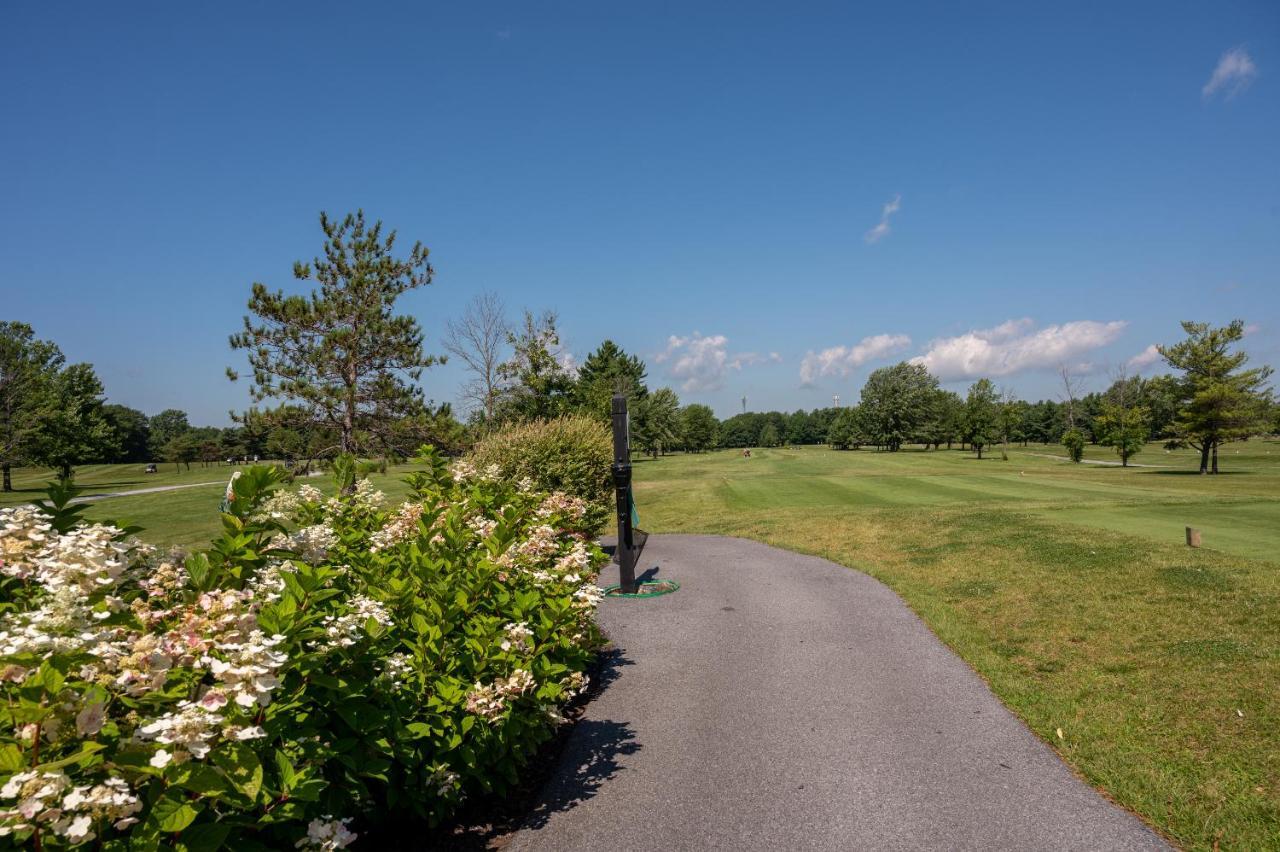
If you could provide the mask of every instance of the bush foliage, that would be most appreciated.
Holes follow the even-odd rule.
[[[593,615],[600,593],[592,583],[603,556],[583,533],[585,506],[580,499],[521,488],[425,453],[426,472],[412,476],[413,500],[389,509],[364,480],[350,497],[326,498],[313,486],[286,493],[272,468],[250,468],[231,483],[223,533],[208,550],[186,557],[156,552],[113,526],[81,523],[65,489],[48,506],[0,510],[0,827],[0,842],[54,849],[90,844],[109,849],[342,848],[366,825],[418,819],[436,825],[469,793],[504,789],[561,718],[559,709],[585,686],[585,670],[600,642]]]
[[[600,532],[610,515],[613,496],[610,471],[612,460],[612,440],[609,428],[597,420],[579,415],[569,415],[553,419],[533,421],[508,427],[478,442],[470,458],[477,469],[484,470],[496,465],[496,472],[504,478],[532,483],[534,489],[549,492],[559,491],[582,499],[588,504],[586,526],[591,533]]]

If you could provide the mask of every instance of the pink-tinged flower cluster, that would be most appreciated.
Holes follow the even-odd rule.
[[[558,516],[573,521],[580,521],[585,517],[587,510],[587,503],[580,498],[572,496],[559,492],[554,492],[546,497],[535,512],[535,518],[546,519]]]
[[[127,782],[118,777],[109,777],[97,784],[72,787],[72,781],[61,771],[52,772],[31,770],[14,774],[0,791],[0,798],[17,801],[12,810],[0,812],[0,836],[9,836],[12,832],[44,827],[73,844],[85,843],[95,838],[94,826],[99,822],[108,822],[118,829],[123,829],[139,821],[135,816],[142,808],[141,801],[133,793]]]
[[[476,683],[471,692],[467,695],[466,710],[491,722],[496,721],[505,710],[508,701],[533,692],[538,684],[530,672],[517,668],[509,677],[498,679],[487,685]]]
[[[407,539],[416,533],[419,527],[419,522],[425,507],[420,503],[405,502],[396,513],[384,527],[374,532],[370,537],[370,545],[369,549],[373,552],[383,551]]]
[[[32,506],[0,509],[0,573],[20,579],[29,579],[35,571],[29,558],[45,547],[53,532],[52,527],[44,513]]]

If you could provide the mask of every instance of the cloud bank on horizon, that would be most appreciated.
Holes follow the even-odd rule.
[[[922,352],[906,359],[924,366],[943,382],[1008,377],[1032,371],[1056,370],[1063,365],[1074,372],[1093,372],[1100,366],[1089,359],[1090,354],[1117,341],[1130,324],[1126,321],[1081,320],[1043,326],[1026,317],[1008,320],[996,326],[930,340]],[[664,350],[653,357],[656,363],[666,365],[666,375],[688,393],[722,390],[730,373],[755,366],[782,363],[780,353],[730,352],[728,336],[696,333],[687,336],[671,335]],[[912,337],[901,333],[882,333],[861,338],[858,342],[808,350],[799,363],[800,387],[812,387],[825,377],[846,378],[863,366],[900,357],[912,348]],[[1154,343],[1124,362],[1131,371],[1142,371],[1159,362],[1161,357]]]
[[[847,376],[854,370],[870,361],[880,359],[911,346],[911,338],[904,334],[880,334],[863,338],[860,342],[851,346],[840,345],[824,349],[819,352],[809,351],[803,358],[800,369],[801,387],[811,386],[820,377],[834,375]]]
[[[985,377],[997,378],[1037,369],[1054,369],[1061,365],[1087,372],[1093,365],[1077,360],[1090,352],[1114,342],[1129,324],[1124,321],[1103,322],[1088,320],[1052,325],[1037,330],[1033,319],[1023,318],[1009,321],[990,329],[974,330],[958,336],[933,340],[924,354],[914,357],[910,362],[922,364],[941,380],[946,381]]]

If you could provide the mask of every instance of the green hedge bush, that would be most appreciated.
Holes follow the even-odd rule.
[[[344,848],[367,826],[445,819],[466,794],[503,790],[561,719],[560,708],[586,685],[584,672],[600,644],[593,613],[600,594],[592,582],[604,555],[583,534],[584,502],[562,494],[544,494],[455,468],[428,451],[408,504],[388,509],[365,480],[350,497],[326,498],[312,486],[284,493],[273,469],[251,468],[232,482],[222,536],[207,550],[183,559],[151,550],[112,526],[80,523],[65,491],[47,508],[0,509],[0,842],[54,849],[90,844],[107,849]]]
[[[477,470],[493,469],[496,474],[517,481],[526,480],[538,491],[560,491],[583,499],[588,505],[586,526],[593,535],[603,529],[611,513],[613,500],[611,473],[612,455],[612,438],[609,428],[597,420],[581,415],[569,415],[558,418],[512,425],[479,441],[468,458]]]

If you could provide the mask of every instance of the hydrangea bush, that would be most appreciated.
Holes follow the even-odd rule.
[[[469,793],[502,790],[561,720],[561,708],[586,685],[585,671],[600,643],[593,615],[600,594],[593,582],[604,555],[582,532],[587,507],[575,497],[537,493],[462,464],[451,468],[426,449],[410,502],[391,508],[365,481],[348,497],[328,498],[311,486],[284,491],[274,469],[252,467],[232,483],[221,536],[205,551],[186,556],[150,549],[114,526],[82,523],[64,492],[49,505],[0,510],[0,844],[45,848],[215,849],[344,848],[368,825],[409,819],[437,825]]]

